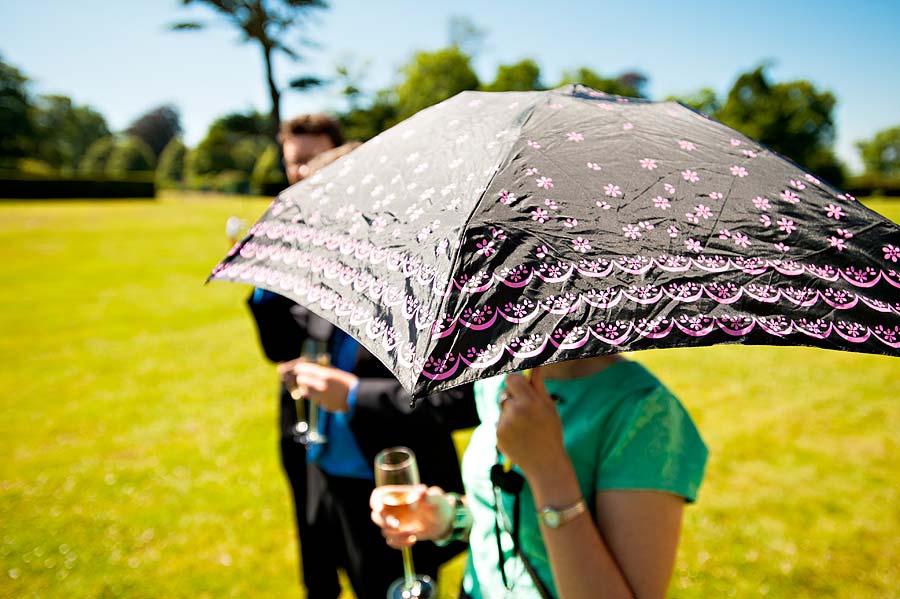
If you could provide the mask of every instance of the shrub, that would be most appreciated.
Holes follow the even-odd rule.
[[[59,174],[57,170],[45,161],[33,158],[23,158],[15,162],[14,170],[25,175],[31,175],[41,177],[54,177]]]
[[[212,180],[212,187],[214,191],[231,194],[245,194],[249,193],[249,179],[245,173],[235,170],[226,170],[214,176]]]
[[[273,187],[277,186],[279,191],[289,185],[281,165],[280,158],[280,153],[277,147],[274,143],[270,143],[260,155],[254,166],[250,180],[253,193],[263,195],[276,195],[267,192]]]
[[[80,162],[79,166],[79,170],[82,174],[89,175],[95,175],[106,172],[107,161],[115,146],[115,139],[111,136],[107,136],[94,141],[88,148]]]
[[[145,142],[134,136],[129,136],[114,145],[106,163],[106,172],[109,176],[116,177],[134,171],[153,171],[156,165],[156,160],[152,150]]]
[[[166,146],[161,153],[156,171],[156,182],[158,187],[176,187],[181,186],[185,179],[185,161],[187,149],[183,142],[177,138],[173,138]]]

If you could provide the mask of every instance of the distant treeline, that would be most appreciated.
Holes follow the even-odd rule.
[[[182,131],[178,109],[170,105],[156,107],[135,119],[124,131],[112,132],[102,114],[61,95],[31,96],[27,76],[0,59],[0,175],[16,173],[12,178],[45,178],[146,179],[150,172],[157,187],[220,191],[232,193],[271,193],[285,184],[279,151],[271,134],[271,116],[258,112],[228,114],[215,120],[197,146],[188,149],[179,137]],[[863,193],[878,191],[900,195],[900,127],[889,128],[858,145],[866,174],[848,179],[846,170],[833,153],[835,95],[804,80],[773,82],[763,65],[740,75],[724,98],[707,87],[685,96],[665,98],[679,100],[757,140],[832,183]],[[348,138],[365,141],[420,110],[466,90],[507,91],[537,90],[578,82],[607,93],[646,98],[647,75],[634,71],[606,77],[585,66],[565,72],[561,80],[546,85],[537,62],[530,59],[499,66],[492,81],[481,81],[471,67],[471,57],[456,44],[436,51],[416,53],[401,70],[400,82],[389,88],[365,92],[362,83],[364,68],[339,67],[332,81],[344,97],[345,110],[336,112]]]

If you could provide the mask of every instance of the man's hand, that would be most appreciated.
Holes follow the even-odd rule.
[[[295,364],[292,371],[303,396],[318,404],[327,411],[338,413],[348,411],[348,396],[351,389],[358,384],[358,376],[332,367],[323,366],[304,361],[300,361]]]
[[[306,358],[301,357],[296,358],[296,359],[284,362],[277,363],[277,371],[281,380],[289,390],[294,388],[296,375],[294,373],[294,368]]]

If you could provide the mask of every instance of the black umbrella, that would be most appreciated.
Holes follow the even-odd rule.
[[[675,102],[657,103],[612,96],[577,85],[544,92],[464,92],[401,123],[304,182],[285,190],[214,272],[211,278],[251,283],[292,298],[346,330],[391,368],[405,388],[417,396],[488,376],[562,360],[639,349],[732,343],[811,346],[900,356],[900,228],[788,160],[735,131]]]

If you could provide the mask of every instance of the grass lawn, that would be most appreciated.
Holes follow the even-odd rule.
[[[0,409],[0,597],[274,598],[297,595],[297,570],[287,489],[278,462],[275,432],[275,379],[260,353],[243,300],[249,290],[234,284],[202,285],[207,272],[225,252],[224,220],[233,213],[252,221],[267,205],[258,199],[168,197],[158,201],[0,203],[0,272],[5,289],[0,298]],[[900,580],[900,360],[809,348],[724,347],[646,352],[636,354],[684,399],[712,451],[699,502],[687,510],[682,546],[671,588],[671,597],[897,597]],[[900,202],[870,200],[871,207],[900,222]],[[445,572],[447,595],[460,575],[459,561]]]

